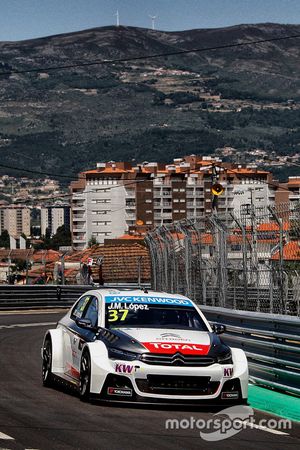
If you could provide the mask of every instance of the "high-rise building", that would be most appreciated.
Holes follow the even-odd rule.
[[[173,164],[145,163],[136,166],[123,162],[98,163],[96,169],[84,172],[79,175],[79,180],[71,184],[72,201],[71,210],[71,226],[74,249],[84,249],[91,238],[102,244],[104,239],[118,237],[132,227],[140,227],[149,228],[185,219],[199,218],[212,213],[212,209],[216,208],[220,213],[228,213],[240,209],[241,206],[252,203],[262,208],[275,203],[275,193],[278,184],[273,179],[270,172],[258,170],[253,166],[245,166],[222,163],[221,160],[192,155],[184,158],[174,159]],[[211,190],[212,185],[215,181],[223,185],[224,191],[218,198],[217,202],[213,206]]]
[[[51,236],[55,234],[58,228],[64,225],[68,229],[70,229],[70,206],[66,205],[60,205],[58,206],[49,206],[41,209],[41,235],[45,235],[47,230],[49,231]]]
[[[21,234],[25,234],[26,236],[30,236],[30,210],[29,208],[16,205],[11,206],[0,207],[0,234],[3,230],[7,230],[10,235],[18,238]]]

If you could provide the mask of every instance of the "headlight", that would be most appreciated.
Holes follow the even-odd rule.
[[[217,357],[217,360],[219,364],[233,364],[231,351],[228,352],[223,354]]]
[[[132,361],[138,359],[138,354],[111,347],[111,348],[108,349],[108,355],[110,359],[120,359],[128,361]]]

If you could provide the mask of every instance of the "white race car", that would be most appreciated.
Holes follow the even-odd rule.
[[[217,336],[226,329],[221,325],[210,325],[197,306],[191,300],[184,296],[144,290],[122,290],[101,288],[89,291],[82,295],[70,310],[58,323],[56,328],[47,330],[44,338],[42,350],[42,367],[43,385],[50,386],[59,378],[76,385],[81,399],[86,401],[95,396],[103,400],[112,401],[189,404],[201,405],[208,404],[220,405],[247,402],[248,384],[248,366],[245,354],[241,349],[229,347]]]

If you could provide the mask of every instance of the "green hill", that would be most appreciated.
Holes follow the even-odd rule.
[[[0,77],[0,148],[2,164],[60,174],[73,174],[102,160],[152,160],[167,161],[174,157],[189,153],[210,154],[218,147],[232,146],[242,150],[259,147],[271,151],[290,154],[299,150],[300,100],[300,40],[296,38],[217,50],[119,63],[94,65],[51,71],[48,67],[83,63],[96,60],[127,58],[238,43],[300,34],[300,25],[258,24],[216,29],[194,30],[179,32],[165,32],[129,27],[107,27],[19,42],[0,42],[0,72],[38,68],[38,73],[5,75]],[[8,173],[8,169],[0,167],[1,173]]]

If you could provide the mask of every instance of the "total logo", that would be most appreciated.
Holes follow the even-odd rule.
[[[143,342],[142,344],[152,353],[158,353],[173,354],[177,352],[188,355],[205,355],[209,352],[210,345],[195,344],[189,343],[188,344],[180,342]]]

